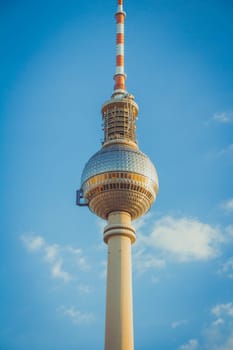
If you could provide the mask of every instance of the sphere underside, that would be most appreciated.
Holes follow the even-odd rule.
[[[122,211],[127,212],[131,215],[131,219],[133,220],[139,217],[148,211],[155,199],[150,193],[146,194],[131,189],[123,190],[116,189],[108,190],[103,190],[101,185],[101,188],[95,188],[99,192],[94,195],[90,196],[89,203],[89,207],[95,214],[104,219],[107,219],[108,215],[112,212],[117,211]],[[89,197],[89,194],[86,195]]]
[[[84,169],[82,176],[82,187],[83,195],[87,202],[90,209],[102,218],[107,219],[110,212],[117,211],[124,211],[129,213],[132,219],[136,219],[148,211],[155,199],[158,191],[158,179],[156,171],[152,163],[148,157],[137,149],[133,149],[125,145],[113,145],[102,149],[90,158]]]

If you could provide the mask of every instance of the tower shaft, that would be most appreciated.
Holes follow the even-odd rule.
[[[106,311],[105,342],[105,350],[134,350],[133,327],[133,317],[132,294],[132,278],[131,255],[131,245],[135,240],[134,230],[131,225],[131,218],[129,214],[125,212],[112,212],[108,218],[108,224],[105,229],[104,234],[104,239],[108,246],[107,286]]]

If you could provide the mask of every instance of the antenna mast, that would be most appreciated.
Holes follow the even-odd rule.
[[[115,15],[116,21],[116,69],[114,77],[115,83],[114,90],[114,94],[117,93],[126,93],[125,87],[125,83],[126,77],[124,70],[124,23],[126,15],[126,14],[123,9],[123,0],[118,0],[118,2],[117,11]]]

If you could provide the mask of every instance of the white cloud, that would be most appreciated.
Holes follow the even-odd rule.
[[[227,316],[233,317],[233,305],[231,301],[230,303],[220,304],[215,305],[211,310],[212,314],[216,316],[217,317],[224,316],[228,315]]]
[[[227,277],[228,278],[232,279],[233,277],[233,257],[230,258],[219,268],[218,273]]]
[[[233,198],[230,199],[226,201],[221,204],[222,209],[226,211],[227,212],[233,212]]]
[[[198,340],[194,339],[190,339],[188,342],[188,343],[181,345],[179,349],[182,350],[194,350],[198,349]]]
[[[188,218],[182,218],[178,219],[168,216],[163,217],[155,223],[152,233],[146,237],[144,236],[140,238],[146,246],[153,247],[159,250],[168,257],[181,262],[185,262],[195,260],[207,260],[216,257],[219,253],[219,245],[223,240],[221,233],[219,229],[208,224],[203,223],[196,219]]]
[[[186,325],[188,322],[187,320],[178,320],[180,321],[176,321],[172,322],[171,327],[171,328],[175,329],[182,326]]]
[[[225,112],[215,113],[213,117],[213,120],[220,123],[226,123],[224,124],[231,123],[233,122],[233,112],[231,111],[227,111],[229,112]]]
[[[212,325],[215,326],[223,325],[225,322],[222,318],[218,318],[214,321],[213,321]]]
[[[66,250],[70,252],[75,255],[80,256],[80,255],[82,252],[83,251],[79,248],[75,248],[71,246],[66,246]]]
[[[82,312],[75,307],[76,306],[66,307],[63,306],[59,308],[59,309],[64,315],[69,317],[75,325],[87,325],[92,323],[95,321],[95,317],[93,313],[87,312]]]
[[[224,345],[220,346],[217,350],[232,350],[233,348],[233,335],[229,336]]]
[[[141,228],[145,226],[146,223],[150,220],[152,216],[151,213],[147,213],[147,214],[139,218],[133,222],[133,225],[137,233],[139,232]]]
[[[73,248],[72,246],[65,246],[63,249],[64,252],[69,254],[76,263],[81,270],[87,270],[90,268],[89,264],[83,254],[81,249],[77,248]]]
[[[54,261],[57,257],[59,253],[59,246],[57,245],[46,245],[44,249],[45,253],[45,260],[49,261],[50,262]]]
[[[20,237],[21,239],[28,251],[37,251],[41,249],[44,245],[45,243],[44,239],[40,236],[36,236],[30,235],[31,236],[25,235],[23,235]]]
[[[210,312],[216,319],[213,321],[203,329],[203,336],[204,334],[203,343],[205,344],[204,349],[219,350],[233,350],[233,331],[232,333],[233,325],[233,302],[223,303],[218,304],[211,308]]]
[[[143,273],[148,270],[151,269],[159,269],[164,268],[166,264],[164,259],[160,259],[155,257],[154,255],[146,253],[144,248],[140,250],[133,253],[133,266],[138,273]]]
[[[51,268],[51,273],[53,278],[59,278],[66,282],[70,281],[72,279],[71,274],[64,270],[62,270],[62,265],[63,263],[62,258],[54,263],[53,264]]]
[[[77,271],[77,267],[81,270],[85,270],[89,268],[89,266],[83,254],[81,249],[75,248],[71,246],[63,246],[56,244],[48,244],[43,237],[39,236],[31,235],[25,235],[25,234],[20,237],[24,245],[29,252],[40,252],[44,261],[49,265],[50,271],[52,277],[62,280],[65,282],[67,282],[73,279],[71,272],[68,272],[67,269]],[[66,268],[63,266],[66,265]]]
[[[200,340],[192,339],[186,344],[182,345],[178,350],[191,350],[195,349],[206,350],[233,350],[233,302],[227,303],[221,303],[217,304],[210,309],[210,312],[213,318],[213,320],[208,324],[203,326]]]

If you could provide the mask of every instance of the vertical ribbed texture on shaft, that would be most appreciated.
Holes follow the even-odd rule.
[[[115,83],[114,90],[125,90],[125,82],[124,61],[124,23],[126,14],[123,10],[123,0],[118,0],[118,2],[117,11],[115,15],[116,21],[116,71],[114,77]]]
[[[131,219],[129,213],[120,212],[110,213],[108,220],[108,225],[105,229],[104,237],[108,245],[107,287],[106,314],[105,350],[134,350],[133,319],[132,288],[132,277],[131,254],[131,245],[135,240],[134,230],[131,225]]]

